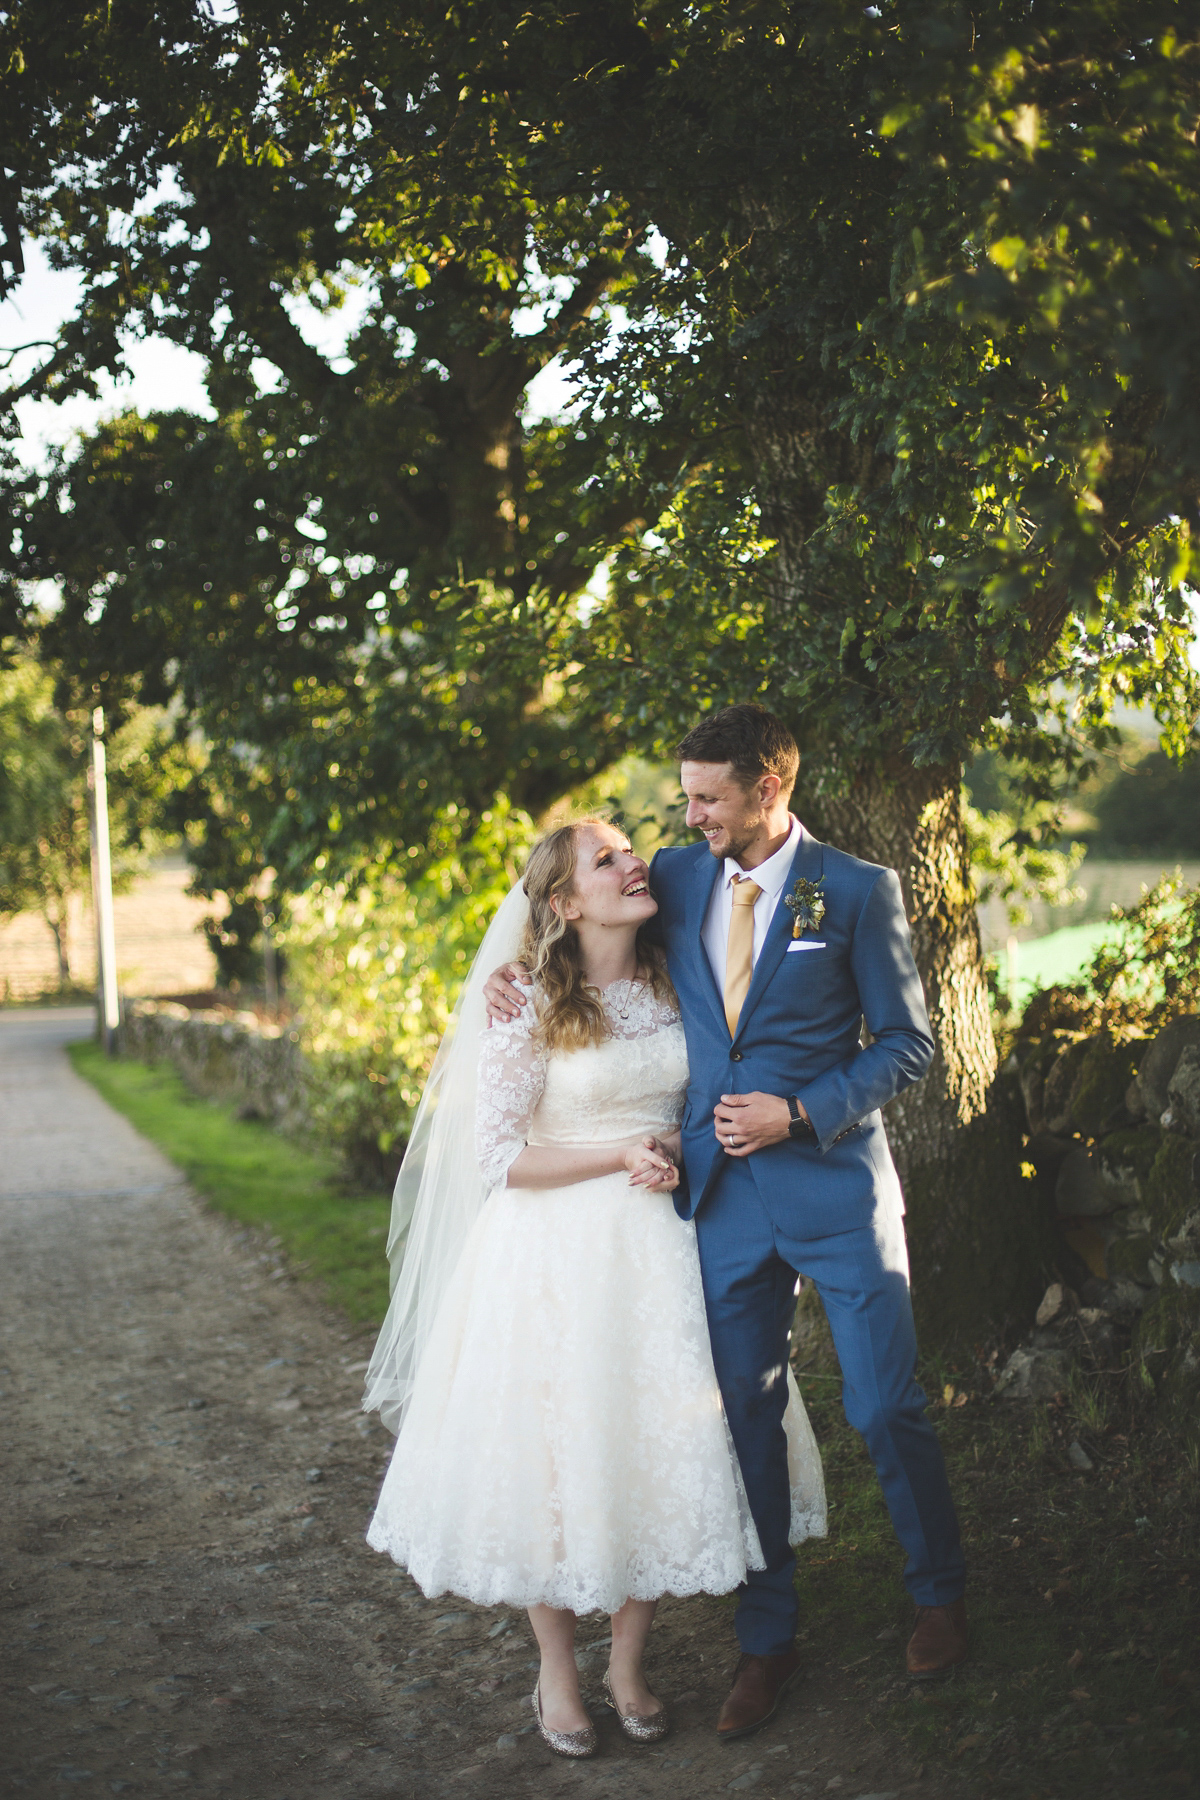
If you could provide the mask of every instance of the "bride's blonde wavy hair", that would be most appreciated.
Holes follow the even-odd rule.
[[[551,903],[554,897],[570,898],[573,888],[580,830],[612,822],[600,816],[587,816],[555,829],[533,846],[527,861],[522,882],[530,907],[521,956],[539,992],[535,1037],[549,1049],[571,1050],[601,1043],[611,1035],[599,992],[586,982],[581,961],[578,936],[573,923],[563,918]],[[639,976],[660,999],[674,999],[672,984],[653,947],[644,941],[641,929],[636,940]]]

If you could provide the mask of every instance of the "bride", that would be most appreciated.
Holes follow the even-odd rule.
[[[642,1657],[659,1596],[730,1592],[763,1560],[713,1373],[693,1223],[680,1221],[668,1197],[680,1183],[678,1130],[688,1076],[684,1029],[667,975],[639,932],[657,911],[644,864],[612,824],[593,817],[548,833],[486,936],[427,1087],[398,1184],[390,1252],[401,1252],[399,1282],[368,1373],[364,1404],[399,1434],[367,1540],[407,1568],[425,1594],[527,1607],[542,1659],[532,1702],[540,1735],[559,1755],[594,1755],[597,1735],[581,1696],[573,1649],[578,1614],[609,1612],[613,1641],[604,1689],[626,1735],[643,1743],[665,1736],[669,1720],[643,1675]],[[826,1529],[820,1457],[793,1381],[787,1417],[794,1542]],[[517,952],[531,972],[534,1002],[508,1023],[485,1030],[482,988],[485,973]]]

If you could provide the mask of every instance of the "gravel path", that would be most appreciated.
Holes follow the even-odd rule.
[[[870,1722],[860,1676],[829,1665],[814,1642],[806,1682],[761,1734],[736,1746],[717,1745],[711,1728],[734,1655],[727,1602],[664,1602],[654,1640],[650,1675],[672,1704],[678,1729],[656,1753],[628,1745],[600,1711],[602,1756],[581,1766],[554,1760],[530,1731],[533,1644],[524,1616],[423,1599],[403,1574],[364,1547],[362,1536],[391,1439],[357,1409],[369,1341],[288,1277],[269,1241],[206,1211],[174,1167],[70,1069],[63,1045],[91,1029],[88,1011],[0,1012],[0,1426],[7,1480],[0,1526],[0,1793],[59,1797],[64,1791],[225,1794],[237,1800],[438,1800],[438,1796],[651,1795],[673,1800],[754,1788],[760,1797],[961,1795],[950,1777],[922,1778],[896,1740]],[[581,1624],[589,1692],[598,1690],[606,1624]],[[879,1648],[885,1665],[899,1656],[893,1642]]]

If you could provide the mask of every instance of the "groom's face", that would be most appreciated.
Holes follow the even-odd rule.
[[[686,817],[687,825],[702,832],[714,857],[738,860],[763,837],[770,802],[779,791],[779,779],[771,774],[748,786],[736,773],[730,763],[717,764],[685,761],[681,766],[680,781],[688,803]]]

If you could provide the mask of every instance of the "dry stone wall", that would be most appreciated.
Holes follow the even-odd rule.
[[[127,1002],[121,1042],[123,1053],[148,1063],[169,1061],[194,1091],[235,1106],[242,1117],[263,1119],[288,1134],[304,1135],[309,1128],[312,1075],[300,1049],[296,1028],[260,1022],[253,1013],[218,1010],[194,1010],[177,1003],[142,999]]]
[[[1128,1342],[1145,1375],[1167,1397],[1192,1406],[1200,1395],[1200,1015],[1188,1014],[1170,1021],[1151,1039],[1061,1031],[1017,1043],[1013,1061],[1025,1107],[1028,1130],[1025,1153],[1057,1220],[1061,1279],[1047,1291],[1029,1339],[1009,1360],[999,1383],[1014,1398],[1046,1398],[1063,1388],[1072,1364],[1083,1355],[1098,1365],[1112,1356],[1115,1338]]]

